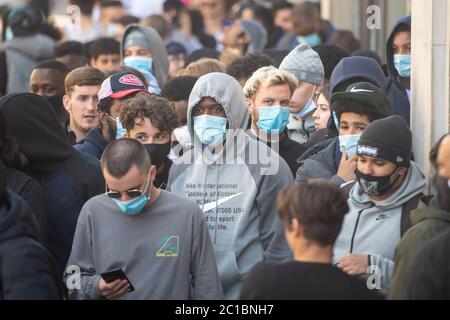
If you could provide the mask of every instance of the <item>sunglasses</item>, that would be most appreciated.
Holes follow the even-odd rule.
[[[147,191],[150,179],[150,173],[149,175],[146,184],[144,188],[144,191],[142,191],[137,188],[130,189],[122,192],[114,191],[110,190],[106,183],[106,194],[109,198],[116,199],[120,199],[122,194],[125,193],[131,198],[136,198],[141,196],[141,195]]]

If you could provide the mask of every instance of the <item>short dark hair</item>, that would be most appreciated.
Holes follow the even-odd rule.
[[[130,24],[139,23],[140,21],[140,19],[138,17],[130,15],[125,15],[115,20],[115,22],[116,22],[123,26],[127,26]]]
[[[285,9],[292,9],[294,5],[289,2],[284,0],[276,2],[273,6],[272,9],[274,16],[276,15],[277,11]]]
[[[70,4],[78,6],[80,8],[80,12],[84,15],[91,15],[93,11],[94,6],[96,1],[94,0],[70,0]]]
[[[135,165],[142,174],[147,174],[151,166],[151,160],[149,155],[144,146],[138,140],[124,138],[112,142],[105,148],[100,161],[102,170],[107,170],[109,174],[116,178],[120,178],[126,175],[133,166]]]
[[[123,5],[121,1],[119,0],[104,0],[100,1],[100,8],[115,7],[123,7]]]
[[[116,40],[112,38],[104,37],[102,37],[92,42],[89,47],[89,55],[91,59],[98,59],[98,57],[102,54],[115,54],[120,55],[120,43]]]
[[[297,219],[303,228],[303,234],[306,240],[324,247],[333,245],[341,229],[345,214],[349,211],[346,197],[343,191],[338,186],[331,182],[321,179],[304,181],[297,183],[280,193],[277,200],[278,214],[286,226],[290,228],[293,219]]]
[[[197,77],[185,76],[181,76],[172,79],[167,82],[164,86],[161,92],[161,96],[166,98],[170,101],[175,102],[179,101],[188,100],[191,92],[197,80]]]
[[[379,108],[375,108],[372,106],[365,103],[351,100],[342,100],[340,101],[336,101],[332,103],[331,110],[335,112],[338,120],[340,121],[341,115],[344,113],[354,113],[363,116],[368,116],[370,122],[384,118],[390,115],[385,113]]]
[[[359,40],[355,37],[352,31],[344,30],[338,30],[333,37],[332,42],[332,44],[342,49],[346,52],[350,54],[351,54],[356,51],[361,49],[361,44]]]
[[[105,74],[101,71],[95,68],[91,67],[80,67],[73,70],[66,76],[65,81],[65,94],[70,95],[72,91],[74,86],[91,86],[98,85],[100,86],[105,79]]]
[[[163,11],[166,12],[171,10],[175,10],[180,11],[184,8],[184,4],[179,0],[165,0],[163,4]]]
[[[258,53],[251,54],[247,54],[244,56],[233,61],[226,69],[226,73],[236,79],[246,78],[250,78],[254,72],[262,67],[267,66],[275,66],[275,61],[266,54]]]
[[[127,101],[121,106],[120,120],[124,128],[129,131],[135,127],[135,125],[139,125],[145,121],[145,118],[148,118],[154,127],[158,128],[162,132],[171,132],[176,128],[180,126],[180,121],[177,113],[168,100],[164,98],[149,94],[148,92],[139,92],[134,98]]]
[[[69,70],[66,65],[54,59],[50,59],[41,62],[34,66],[33,70],[40,69],[50,69],[58,71],[63,74],[66,75],[69,73]]]
[[[342,49],[336,46],[327,44],[321,44],[314,47],[313,50],[316,51],[320,58],[324,68],[324,75],[325,79],[330,79],[333,71],[337,65],[342,59],[351,56]]]
[[[80,42],[76,41],[67,41],[55,46],[54,51],[54,56],[57,58],[71,54],[77,55],[86,56],[85,49],[84,45]]]

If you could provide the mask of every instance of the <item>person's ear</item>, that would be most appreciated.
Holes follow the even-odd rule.
[[[149,172],[150,178],[150,182],[153,183],[155,181],[157,173],[157,167],[154,165],[152,165]]]
[[[103,112],[99,111],[98,113],[98,117],[99,121],[103,124],[101,125],[108,125],[109,123],[109,121],[105,112]]]
[[[323,86],[321,85],[317,85],[316,87],[315,85],[314,91],[314,95],[319,96],[321,93],[323,89]]]
[[[303,235],[303,227],[297,218],[293,218],[291,221],[291,231],[296,238],[298,238]]]
[[[247,107],[250,114],[251,115],[253,115],[254,103],[252,99],[248,98],[246,100]]]
[[[408,170],[408,168],[404,167],[399,167],[398,175],[399,174],[401,176],[405,176],[407,174]]]
[[[70,113],[71,109],[70,103],[70,99],[68,95],[64,95],[63,98],[62,102],[63,102],[64,107],[66,110],[66,111]]]
[[[251,38],[249,35],[245,34],[241,39],[240,37],[239,41],[243,41],[238,43],[241,44],[246,45],[250,43],[252,39]]]

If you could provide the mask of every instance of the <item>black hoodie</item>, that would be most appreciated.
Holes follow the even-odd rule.
[[[405,16],[396,21],[387,42],[386,52],[388,72],[389,75],[386,79],[386,84],[385,91],[392,107],[393,114],[401,116],[409,125],[410,123],[410,102],[406,90],[400,82],[398,73],[394,65],[394,55],[392,45],[394,36],[398,28],[402,25],[406,25],[411,27],[411,16]]]
[[[40,183],[44,192],[47,212],[49,249],[56,259],[58,266],[58,272],[62,275],[71,250],[73,236],[79,213],[84,203],[92,197],[105,191],[104,181],[98,160],[84,153],[77,151],[65,140],[55,112],[45,98],[30,93],[10,94],[0,98],[0,111],[6,119],[6,132],[15,139],[21,151],[29,162],[23,167],[26,172]]]
[[[59,299],[60,295],[56,283],[55,272],[52,259],[49,253],[40,243],[36,241],[33,235],[33,231],[28,228],[29,225],[26,219],[31,216],[30,209],[24,200],[11,191],[7,190],[3,195],[0,204],[0,300],[7,299],[12,300],[33,299]]]

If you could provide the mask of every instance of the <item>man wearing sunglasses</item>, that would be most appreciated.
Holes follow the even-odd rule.
[[[102,169],[106,183],[106,194],[92,198],[84,207],[80,215],[67,268],[66,279],[68,286],[70,299],[210,299],[222,299],[223,295],[209,232],[200,208],[193,202],[183,197],[158,189],[153,186],[157,171],[143,145],[137,140],[121,139],[113,142],[105,149],[101,161]],[[123,270],[127,279],[122,277],[106,282],[101,275],[119,269]],[[76,275],[81,273],[79,286],[69,285]]]

